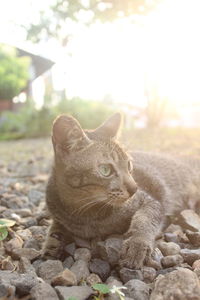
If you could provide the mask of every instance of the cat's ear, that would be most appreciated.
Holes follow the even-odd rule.
[[[57,147],[57,146],[63,150],[68,151],[66,152],[76,151],[80,150],[88,146],[91,142],[82,129],[78,121],[71,116],[65,115],[59,115],[55,120],[53,124],[52,135],[52,140],[55,152]]]
[[[117,138],[119,134],[122,122],[122,116],[120,113],[116,113],[113,115],[108,119],[100,126],[94,131],[95,135],[109,139]]]

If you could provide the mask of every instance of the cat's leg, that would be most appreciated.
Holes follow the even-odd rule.
[[[49,229],[46,240],[43,247],[42,253],[42,257],[46,259],[62,259],[64,252],[64,246],[66,245],[67,241],[70,241],[71,239],[63,226],[57,222],[56,223],[54,220]]]
[[[154,246],[155,238],[160,230],[163,219],[163,209],[161,203],[151,197],[145,193],[141,192],[139,196],[142,198],[142,205],[134,215],[132,219],[130,227],[128,231],[125,235],[127,239],[124,241],[121,253],[120,265],[130,268],[141,268],[145,264],[150,266],[158,267],[158,264],[152,260],[151,256]]]

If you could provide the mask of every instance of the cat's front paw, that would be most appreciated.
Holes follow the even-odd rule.
[[[151,259],[152,247],[152,243],[148,241],[143,238],[137,238],[131,237],[126,240],[125,240],[123,244],[121,253],[120,266],[123,267],[131,268],[135,269],[139,269],[145,264],[149,261],[153,259]]]

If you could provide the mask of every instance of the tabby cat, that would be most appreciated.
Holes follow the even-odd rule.
[[[62,252],[63,246],[75,236],[86,239],[103,239],[112,234],[124,234],[124,242],[122,247],[120,265],[132,268],[141,268],[144,264],[151,265],[152,261],[151,256],[156,236],[160,231],[168,216],[175,214],[185,207],[195,206],[199,199],[200,167],[200,162],[141,152],[128,152],[116,141],[121,122],[121,115],[117,112],[98,128],[92,131],[83,130],[77,120],[67,115],[61,115],[53,122],[52,139],[55,158],[51,176],[48,182],[46,193],[46,202],[53,220],[43,250],[44,257],[50,257],[59,258]]]

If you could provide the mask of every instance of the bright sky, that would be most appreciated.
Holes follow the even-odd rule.
[[[146,104],[145,90],[152,92],[153,88],[161,98],[167,98],[172,102],[179,104],[195,102],[200,102],[200,25],[200,0],[163,0],[163,4],[149,16],[144,19],[139,18],[137,24],[130,24],[129,20],[121,20],[112,24],[101,25],[96,23],[90,30],[79,27],[74,27],[70,24],[71,31],[77,33],[68,45],[67,52],[72,54],[67,56],[65,52],[58,48],[54,41],[50,41],[50,46],[46,47],[43,45],[38,48],[40,52],[55,59],[58,63],[54,69],[56,89],[66,87],[68,96],[78,96],[93,99],[101,99],[109,93],[116,101],[127,102],[142,106]],[[19,45],[24,45],[24,32],[11,24],[10,21],[26,24],[31,20],[36,22],[38,8],[45,8],[51,0],[9,0],[5,1],[0,0],[0,40]]]

